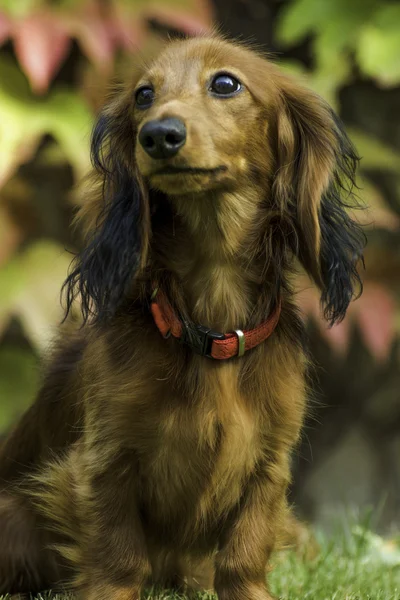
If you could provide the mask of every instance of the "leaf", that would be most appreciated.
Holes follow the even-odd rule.
[[[23,18],[35,10],[37,10],[46,4],[46,0],[0,0],[0,6],[7,14],[16,19]]]
[[[365,74],[374,78],[382,84],[386,86],[396,85],[400,80],[400,37],[399,33],[400,13],[400,5],[390,3],[379,7],[370,23],[363,28],[360,34],[357,49],[357,58],[361,67]]]
[[[0,351],[0,431],[4,432],[30,404],[33,400],[39,383],[39,379],[38,362],[33,353],[19,348],[2,347]]]
[[[15,51],[22,68],[28,77],[34,92],[41,94],[46,91],[50,82],[68,53],[70,46],[70,39],[61,19],[57,18],[55,14],[49,12],[34,13],[16,22],[14,28],[14,43]]]
[[[89,140],[93,117],[86,103],[75,93],[67,89],[63,89],[59,88],[54,90],[53,94],[48,99],[46,109],[47,113],[46,128],[56,138],[73,168],[75,172],[75,177],[78,181],[86,174],[90,166]]]
[[[2,116],[0,123],[0,187],[10,177],[18,165],[28,160],[36,148],[42,133],[45,115],[38,112],[36,101],[25,78],[14,62],[8,57],[0,56],[0,109]]]
[[[361,164],[363,169],[376,169],[400,171],[400,153],[390,147],[376,138],[358,129],[348,127],[347,131],[356,147],[358,152],[362,159]]]
[[[23,238],[23,233],[15,224],[10,217],[5,207],[0,204],[0,267],[10,258],[19,245]]]
[[[317,67],[312,73],[309,79],[309,86],[313,89],[327,101],[335,110],[339,110],[337,94],[338,88],[349,82],[351,77],[351,65],[345,53],[338,50],[328,55],[320,55],[317,62]]]
[[[129,51],[136,49],[144,44],[148,36],[145,27],[145,19],[154,19],[170,27],[180,30],[188,35],[195,35],[210,29],[213,22],[213,16],[211,4],[208,0],[173,0],[153,2],[146,0],[137,0],[133,3],[128,0],[121,0],[113,2],[111,7],[116,43]]]
[[[39,351],[43,351],[51,340],[56,326],[60,321],[63,313],[60,301],[60,289],[65,278],[70,261],[70,257],[60,245],[50,242],[37,242],[29,247],[22,253],[16,256],[0,270],[0,288],[2,292],[0,299],[0,320],[4,319],[11,314],[19,318],[28,337]]]
[[[6,41],[10,34],[11,28],[11,22],[9,18],[3,13],[0,13],[0,45],[1,45]]]
[[[55,329],[61,320],[63,313],[60,301],[60,290],[67,273],[71,257],[65,252],[63,247],[57,244],[49,242],[38,242],[27,249],[20,259],[20,268],[25,274],[25,286],[15,298],[15,313],[19,317],[28,337],[40,352],[44,351],[54,336]]]
[[[380,228],[392,231],[400,230],[400,217],[390,209],[385,200],[380,189],[371,182],[365,178],[360,178],[360,190],[359,194],[366,206],[365,210],[358,211],[356,216],[358,222],[371,228]]]
[[[282,11],[277,23],[276,34],[277,41],[286,45],[293,45],[297,43],[326,18],[326,11],[329,10],[329,2],[322,2],[319,0],[298,0],[289,4]]]
[[[398,311],[396,301],[390,290],[378,283],[370,281],[364,282],[364,290],[361,297],[351,303],[344,320],[330,328],[323,318],[319,299],[320,293],[305,274],[296,277],[295,285],[297,301],[306,319],[312,317],[319,329],[321,335],[338,355],[344,356],[349,345],[354,324],[358,324],[364,343],[378,362],[383,362],[388,358],[391,347],[398,332]]]
[[[83,51],[92,62],[102,71],[106,73],[112,71],[114,50],[114,33],[112,24],[107,18],[107,13],[102,9],[102,5],[94,0],[89,0],[83,2],[68,15],[69,30],[71,35],[76,36]]]
[[[45,98],[41,99],[34,96],[25,78],[10,57],[0,56],[0,109],[2,116],[0,123],[0,186],[11,176],[19,164],[29,160],[43,135],[48,133],[57,138],[71,163],[75,171],[76,176],[80,178],[87,169],[89,164],[89,154],[88,150],[89,134],[92,118],[90,111],[83,100],[73,92],[66,90],[56,89]]]
[[[306,321],[310,316],[317,325],[321,335],[334,350],[338,355],[343,356],[346,354],[351,334],[350,322],[347,318],[343,321],[330,328],[323,317],[320,301],[320,292],[305,273],[301,275],[297,276],[295,282],[296,296],[296,300]]]
[[[396,329],[395,325],[396,317],[396,302],[389,290],[375,283],[369,282],[364,286],[364,291],[361,298],[358,302],[357,311],[357,319],[364,342],[378,362],[386,361],[396,334]]]
[[[376,0],[354,0],[350,3],[346,0],[295,0],[283,11],[277,27],[277,41],[284,45],[292,45],[298,43],[307,36],[313,35],[313,50],[315,61],[315,68],[311,78],[313,88],[331,103],[335,105],[337,89],[348,81],[351,76],[351,63],[349,59],[349,54],[353,49],[357,41],[358,32],[362,26],[373,14]]]
[[[201,35],[210,29],[210,23],[206,22],[191,14],[185,11],[172,10],[169,6],[164,8],[160,6],[152,9],[147,9],[144,15],[147,19],[155,18],[162,23],[170,27],[181,31],[185,34],[191,36]]]

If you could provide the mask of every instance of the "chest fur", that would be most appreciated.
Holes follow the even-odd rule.
[[[238,500],[246,478],[254,467],[260,452],[259,424],[245,399],[239,391],[235,369],[231,364],[224,368],[218,369],[203,379],[203,390],[194,397],[185,399],[175,404],[172,398],[170,405],[176,408],[165,409],[158,421],[158,437],[153,449],[146,461],[145,475],[148,497],[165,519],[172,518],[176,512],[190,514],[190,522],[203,526],[208,522],[227,512]]]

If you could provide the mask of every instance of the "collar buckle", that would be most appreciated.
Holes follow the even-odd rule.
[[[211,351],[212,353],[212,346],[213,340],[221,340],[225,339],[225,334],[217,332],[203,325],[194,325],[182,320],[182,334],[180,338],[181,343],[189,346],[195,353],[212,359]]]

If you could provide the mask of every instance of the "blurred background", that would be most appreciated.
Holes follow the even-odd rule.
[[[314,399],[299,454],[295,458],[292,497],[301,515],[328,528],[341,510],[373,508],[378,528],[388,531],[400,522],[400,52],[400,2],[384,0],[127,0],[0,0],[0,434],[5,431],[35,396],[40,374],[40,362],[62,316],[58,294],[73,252],[80,247],[79,235],[69,227],[77,201],[74,185],[88,169],[90,128],[110,83],[133,60],[167,35],[195,35],[216,25],[226,34],[255,42],[274,55],[283,68],[294,73],[327,99],[342,117],[363,161],[359,175],[360,197],[370,208],[358,215],[368,234],[363,297],[352,305],[344,322],[330,330],[321,319],[316,291],[299,276],[299,301],[303,308],[316,367],[312,372]]]

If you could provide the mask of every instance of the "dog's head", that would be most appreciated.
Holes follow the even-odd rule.
[[[326,318],[331,322],[342,319],[359,280],[356,268],[361,256],[364,238],[359,228],[345,211],[354,181],[357,156],[338,119],[327,104],[314,93],[300,86],[267,59],[247,48],[216,38],[197,38],[170,43],[156,60],[136,73],[128,85],[118,92],[100,116],[94,129],[92,140],[93,163],[102,180],[102,189],[99,199],[82,209],[91,224],[91,238],[66,283],[70,303],[77,290],[81,293],[85,318],[92,311],[100,319],[115,312],[136,272],[145,264],[150,233],[149,194],[159,191],[178,201],[189,212],[208,195],[217,198],[220,193],[225,194],[220,209],[226,216],[230,211],[235,218],[250,210],[249,200],[266,211],[273,211],[292,226],[291,247],[321,290]],[[257,192],[246,196],[245,189]]]

